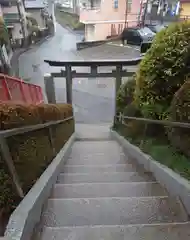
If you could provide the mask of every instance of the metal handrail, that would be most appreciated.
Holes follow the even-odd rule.
[[[53,151],[53,153],[55,149],[53,145],[52,133],[50,127],[51,129],[51,126],[60,124],[62,123],[73,119],[73,116],[62,120],[48,122],[43,124],[30,125],[30,126],[23,127],[5,130],[0,131],[0,151],[3,158],[8,168],[8,170],[12,179],[15,189],[19,197],[20,196],[22,199],[24,196],[24,194],[17,171],[14,164],[7,141],[7,137],[18,135],[34,131],[41,129],[48,128],[49,130],[49,138],[50,144],[52,148]]]
[[[176,120],[176,122],[165,120],[155,120],[147,118],[141,118],[133,117],[125,116],[121,114],[119,117],[121,122],[122,122],[122,124],[126,125],[124,121],[124,119],[134,120],[141,121],[148,123],[153,123],[163,125],[178,127],[185,128],[190,128],[190,123],[181,122],[177,122]]]
[[[73,116],[62,120],[52,121],[46,123],[33,125],[28,125],[30,126],[16,128],[5,130],[0,131],[0,137],[2,137],[7,138],[8,137],[17,135],[27,133],[25,132],[30,132],[45,128],[48,128],[50,126],[57,125],[62,123],[73,119]]]

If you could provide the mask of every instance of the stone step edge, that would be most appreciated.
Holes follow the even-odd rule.
[[[89,173],[91,172],[87,173],[79,173],[81,172],[75,173],[64,173],[60,172],[59,176],[63,175],[68,176],[85,175],[83,176],[86,176],[96,174],[102,174],[100,175],[107,174],[122,174],[122,175],[126,174],[131,173],[135,174],[136,173],[140,175],[141,174],[137,171],[125,172],[120,172],[114,171],[112,172],[99,172]],[[142,172],[146,174],[150,172]]]
[[[90,197],[84,198],[85,197],[81,198],[82,197],[78,198],[51,198],[51,195],[48,199],[47,202],[54,201],[76,201],[74,202],[83,200],[85,201],[97,199],[95,200],[117,200],[121,199],[119,200],[137,199],[174,199],[175,201],[180,203],[180,208],[182,208],[183,207],[178,199],[178,198],[168,196],[164,195],[166,196],[143,196],[135,197],[137,196],[129,197],[92,197],[88,198]]]
[[[103,167],[114,167],[121,166],[125,166],[127,167],[129,165],[133,166],[133,164],[131,162],[127,162],[123,164],[116,164],[118,163],[114,164],[96,164],[98,165],[92,164],[87,165],[85,164],[67,164],[63,165],[63,169],[65,167],[84,167],[91,168],[96,167],[94,168]]]
[[[99,184],[108,185],[114,185],[112,184],[119,185],[141,185],[146,184],[150,185],[152,184],[156,184],[161,185],[156,181],[148,182],[144,181],[146,182],[100,182],[96,183],[98,182],[86,183],[65,183],[67,184],[62,183],[58,183],[54,184],[54,187],[59,186],[74,186],[72,185],[76,186],[89,185],[101,185]]]
[[[67,226],[53,227],[45,226],[42,228],[53,229],[81,229],[90,228],[94,229],[105,228],[110,228],[119,227],[123,228],[138,227],[152,227],[167,226],[186,225],[190,225],[190,221],[186,221],[188,222],[180,222],[164,223],[157,223],[141,224],[136,224],[120,225],[91,225],[75,226]]]

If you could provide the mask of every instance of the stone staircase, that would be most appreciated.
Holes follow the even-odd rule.
[[[179,200],[173,197],[169,196],[165,189],[161,187],[150,173],[144,172],[142,168],[134,163],[124,152],[121,147],[117,142],[109,140],[101,140],[97,141],[92,139],[88,141],[76,141],[73,146],[71,154],[64,166],[62,166],[61,172],[49,198],[44,208],[41,220],[41,231],[39,239],[44,240],[129,240],[162,240],[166,239],[177,240],[185,240],[190,239],[190,225],[187,214]]]

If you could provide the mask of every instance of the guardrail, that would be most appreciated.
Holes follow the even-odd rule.
[[[127,152],[129,156],[142,166],[143,166],[146,171],[152,172],[156,180],[168,191],[171,196],[176,196],[182,203],[189,215],[190,213],[190,163],[189,159],[190,155],[189,139],[190,123],[165,120],[155,120],[146,118],[125,116],[124,114],[120,114],[117,119],[118,121],[115,127],[120,134],[118,134],[113,132],[113,136],[118,140]]]
[[[122,124],[126,125],[124,121],[124,119],[132,120],[141,121],[147,123],[153,123],[167,126],[176,127],[186,128],[190,128],[190,123],[180,122],[176,122],[165,120],[155,120],[146,118],[142,118],[132,117],[122,115],[118,117],[121,119],[119,120],[123,123]]]
[[[42,90],[40,86],[28,83],[25,82],[20,79],[8,76],[9,75],[0,74],[0,102],[5,102],[24,103],[29,103],[38,104],[43,102],[43,97]]]
[[[14,165],[12,157],[10,152],[8,143],[7,142],[7,138],[10,137],[24,134],[28,134],[35,131],[42,129],[48,129],[48,136],[53,153],[54,151],[55,153],[55,148],[53,138],[52,127],[56,125],[58,125],[73,119],[73,117],[68,117],[70,118],[62,119],[64,120],[53,121],[41,124],[33,125],[17,128],[5,130],[0,131],[0,149],[1,155],[3,158],[8,169],[13,183],[16,191],[19,197],[23,198],[25,196],[24,195],[20,182],[17,172]]]
[[[130,127],[130,125],[126,123],[126,120],[132,120],[142,122],[144,123],[144,128],[142,132],[143,132],[142,136],[140,143],[140,147],[142,147],[146,137],[148,129],[148,125],[151,124],[156,124],[165,126],[170,127],[177,128],[190,129],[190,123],[182,122],[173,121],[165,120],[156,120],[147,118],[135,117],[126,116],[121,113],[119,114],[121,115],[117,115],[117,122],[119,121],[121,124],[127,127]],[[176,140],[174,139],[170,139],[174,142]]]

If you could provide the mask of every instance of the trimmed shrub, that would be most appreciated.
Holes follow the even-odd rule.
[[[54,157],[60,150],[72,134],[74,130],[74,119],[55,125],[51,126],[54,149],[53,151],[50,141],[49,129],[47,128],[41,129],[23,134],[18,135],[6,138],[18,176],[25,194],[29,191],[32,186],[38,179],[45,169],[51,162]],[[29,125],[33,125],[51,121],[66,119],[73,116],[72,106],[65,104],[43,104],[35,106],[33,105],[24,105],[2,104],[0,107],[0,117],[1,123],[0,128],[1,130],[21,127]],[[20,201],[16,193],[6,165],[0,155],[0,209],[5,209],[11,212]]]
[[[37,105],[22,105],[16,104],[18,105],[10,104],[0,104],[0,130],[4,130],[14,128],[20,127],[37,124],[46,122],[50,121],[59,120],[66,118],[73,115],[73,111],[71,106],[67,104],[42,104],[35,106]]]
[[[182,86],[185,81],[186,77],[189,73],[190,59],[190,47],[189,43],[190,35],[190,22],[187,21],[171,24],[168,28],[164,29],[156,35],[152,45],[141,62],[140,67],[137,74],[136,81],[137,84],[136,89],[136,100],[142,110],[143,116],[152,118],[157,119],[161,119],[166,118],[168,114],[167,110],[172,100],[174,93]]]
[[[134,101],[130,103],[130,104],[125,107],[123,112],[125,116],[136,117],[141,117],[142,115],[140,111]]]
[[[15,128],[28,125],[33,125],[41,122],[37,111],[35,106],[31,105],[30,106],[24,105],[4,104],[0,104],[0,130],[4,130],[8,129]]]
[[[190,123],[190,80],[186,82],[183,85],[175,94],[169,110],[169,119],[170,121],[174,121]],[[171,128],[167,128],[168,136],[169,139],[172,145],[181,151],[187,156],[190,156],[190,147],[189,149],[190,143],[190,128],[172,127]]]
[[[138,136],[139,137],[143,133],[144,129],[144,122],[142,122],[135,120],[125,119],[126,128],[125,129],[125,135],[126,135],[133,138]],[[135,102],[133,102],[126,106],[123,112],[124,116],[135,117],[141,117],[142,115],[140,111],[136,105]]]
[[[116,100],[116,104],[117,112],[123,112],[125,107],[133,101],[133,97],[136,83],[134,79],[134,77],[133,77],[121,85],[119,91],[117,93]]]
[[[7,169],[1,156],[0,157],[0,212],[2,208],[3,209],[6,211],[13,207],[14,203],[14,201],[12,197],[14,190],[12,182],[8,173]]]

